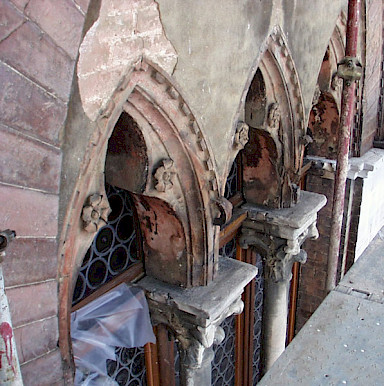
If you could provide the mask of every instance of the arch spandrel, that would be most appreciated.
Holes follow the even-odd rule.
[[[120,81],[121,77],[145,58],[157,64],[170,74],[173,70],[177,62],[177,54],[171,43],[166,36],[161,22],[158,3],[154,0],[137,0],[128,3],[124,0],[116,0],[112,1],[102,0],[98,18],[86,34],[80,47],[77,70],[80,94],[84,111],[93,122],[97,119],[101,110],[105,109],[107,103]]]

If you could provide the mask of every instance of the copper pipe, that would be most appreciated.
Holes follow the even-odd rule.
[[[353,121],[355,97],[355,82],[345,81],[344,79],[341,106],[341,112],[338,145],[338,149],[337,166],[334,187],[334,191],[333,202],[328,260],[326,290],[329,292],[335,288],[337,279],[337,270],[339,263],[339,252],[344,209],[345,193],[345,188],[347,176],[348,164],[349,147],[351,132],[351,126]],[[348,17],[346,37],[346,57],[356,57],[357,51],[358,28],[360,11],[360,0],[349,0],[348,7]]]
[[[299,280],[299,262],[294,262],[292,270],[292,277],[290,291],[290,305],[288,323],[287,341],[287,345],[292,341],[295,335],[296,312],[297,304],[298,278]]]

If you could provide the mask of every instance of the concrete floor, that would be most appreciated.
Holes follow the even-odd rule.
[[[384,229],[383,227],[376,237],[343,279],[335,290],[331,292],[270,370],[263,378],[258,385],[361,385],[367,386],[384,384]]]

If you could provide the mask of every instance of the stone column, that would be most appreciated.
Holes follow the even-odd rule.
[[[300,247],[307,238],[318,238],[318,232],[316,227],[317,213],[326,203],[326,198],[318,194],[307,192],[302,192],[302,197],[298,204],[290,208],[278,209],[271,209],[247,204],[243,207],[248,210],[248,218],[244,223],[240,243],[243,248],[253,247],[265,259],[265,274],[263,329],[264,371],[268,370],[284,350],[287,330],[288,298],[290,285],[292,266],[295,261],[305,263],[307,255]]]
[[[153,324],[164,324],[172,331],[179,342],[180,354],[180,381],[182,386],[211,386],[211,364],[214,354],[212,348],[214,342],[220,343],[224,338],[224,332],[220,325],[223,320],[231,315],[241,313],[243,309],[243,304],[241,297],[244,287],[257,275],[257,268],[236,260],[222,257],[219,263],[219,270],[216,278],[209,285],[185,289],[168,284],[147,276],[138,283],[146,292]]]

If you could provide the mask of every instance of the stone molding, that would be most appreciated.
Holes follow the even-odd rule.
[[[347,179],[355,180],[358,178],[368,178],[370,172],[371,172],[378,168],[380,164],[384,163],[384,150],[375,148],[373,148],[360,157],[353,157],[349,159]],[[307,156],[306,159],[312,162],[315,168],[323,170],[325,172],[336,173],[337,160],[327,159],[323,157],[313,156]]]

